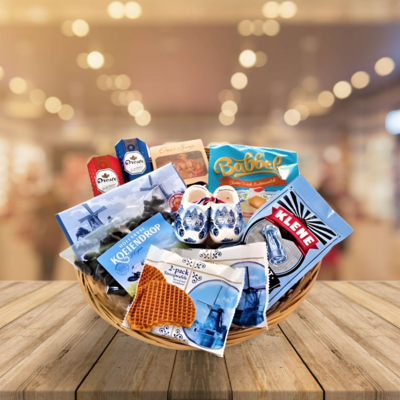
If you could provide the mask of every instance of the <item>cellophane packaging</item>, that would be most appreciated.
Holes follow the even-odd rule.
[[[297,160],[297,154],[292,151],[270,148],[254,147],[243,145],[221,144],[210,146],[209,175],[209,189],[212,194],[218,186],[227,185],[234,187],[239,195],[242,210],[245,223],[247,223],[253,214],[271,198],[299,175],[299,170]]]
[[[189,328],[177,326],[165,325],[151,329],[152,333],[183,341],[189,345],[212,353],[222,357],[224,352],[229,329],[242,294],[244,281],[244,269],[220,264],[214,264],[181,256],[177,254],[151,246],[148,254],[145,263],[160,270],[169,284],[173,284],[185,291],[192,299],[196,308],[196,316],[193,325]],[[124,326],[129,328],[129,324],[125,318]]]
[[[135,203],[130,206],[125,208],[106,224],[103,224],[95,230],[70,247],[60,253],[60,256],[70,262],[74,267],[82,272],[95,282],[98,291],[105,295],[128,296],[126,289],[98,262],[99,257],[125,237],[155,215],[159,213],[168,221],[170,210],[169,204],[158,185],[149,192]],[[114,296],[110,298],[111,303],[116,301]],[[124,305],[124,311],[129,303],[128,299],[128,303]],[[134,296],[134,291],[129,295]]]
[[[197,249],[193,248],[185,249],[172,249],[172,252],[186,258],[204,261],[218,265],[219,264],[227,265],[238,268],[243,268],[245,271],[243,292],[233,318],[232,327],[245,328],[253,327],[267,329],[266,313],[269,295],[269,282],[267,252],[266,247],[264,243],[253,243],[248,245],[239,245],[232,247],[217,249]]]
[[[272,307],[308,272],[336,245],[343,240],[352,232],[352,228],[336,213],[307,181],[303,176],[299,176],[266,204],[258,210],[249,221],[243,236],[243,243],[247,244],[261,242],[266,244],[269,264],[278,281],[270,294],[268,309]]]

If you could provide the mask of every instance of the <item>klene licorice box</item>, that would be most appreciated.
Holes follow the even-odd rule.
[[[70,244],[73,244],[111,219],[128,206],[132,206],[154,188],[158,185],[170,205],[171,209],[175,208],[176,199],[181,197],[186,189],[186,185],[172,163],[171,163],[159,169],[101,195],[93,198],[85,202],[59,213],[55,216]]]

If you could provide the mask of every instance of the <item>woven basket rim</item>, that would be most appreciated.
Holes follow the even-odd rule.
[[[107,296],[104,291],[99,290],[100,285],[94,281],[92,277],[86,275],[76,269],[77,278],[83,293],[91,307],[107,322],[119,330],[127,335],[147,343],[168,349],[179,350],[198,350],[198,349],[176,340],[162,336],[156,335],[150,332],[135,331],[131,329],[127,329],[122,326],[123,318],[114,314],[111,307]],[[290,293],[283,296],[282,300],[277,302],[272,309],[267,312],[268,329],[278,324],[290,315],[301,303],[304,299],[316,280],[319,272],[322,260],[320,261],[289,291]],[[247,328],[243,329],[229,330],[226,343],[226,347],[238,344],[264,333],[267,330],[258,328]]]

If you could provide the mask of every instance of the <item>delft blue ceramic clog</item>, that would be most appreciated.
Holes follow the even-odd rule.
[[[235,189],[230,186],[221,186],[216,189],[213,196],[213,202],[211,203],[210,234],[214,243],[233,243],[240,240],[244,227],[243,215],[241,209],[239,197]]]
[[[193,185],[186,190],[183,196],[174,224],[175,236],[181,241],[190,244],[200,244],[206,241],[209,230],[210,204],[211,196],[207,189],[203,186],[197,185]]]

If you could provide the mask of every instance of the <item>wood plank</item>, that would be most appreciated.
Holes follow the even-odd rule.
[[[283,331],[324,390],[326,400],[360,399],[364,400],[380,398],[389,399],[398,399],[400,395],[400,378],[343,331],[309,302],[305,300],[299,308],[280,324]]]
[[[316,307],[342,330],[349,336],[390,369],[397,375],[400,376],[400,329],[375,314],[362,306],[349,300],[346,296],[325,285],[319,284],[314,286],[312,290],[307,297],[307,300]]]
[[[227,367],[233,393],[233,398],[246,400],[259,399],[283,400],[292,399],[323,399],[323,391],[285,337],[279,327],[274,327],[264,334],[238,345],[227,348],[225,354]]]
[[[374,295],[392,303],[392,304],[400,309],[400,286],[396,287],[396,283],[400,282],[378,281],[351,281],[350,283]]]
[[[341,281],[328,281],[324,283],[337,291],[343,294],[350,299],[366,308],[385,319],[396,326],[400,328],[400,308],[385,300],[377,296],[371,294],[348,282]]]
[[[77,400],[99,399],[116,400],[133,399],[150,400],[167,399],[168,389],[172,374],[176,351],[165,349],[139,341],[119,331],[115,338],[82,384],[77,393]]]
[[[64,290],[65,290],[72,286],[78,284],[73,281],[52,281],[54,282],[49,282],[44,286],[32,293],[27,294],[1,307],[0,308],[0,328],[4,326],[29,311],[45,302]]]
[[[176,357],[175,363],[169,388],[168,399],[175,400],[209,399],[216,400],[232,399],[232,392],[226,366],[224,359],[203,351],[178,351]]]
[[[117,330],[103,320],[88,305],[83,309],[31,353],[0,378],[0,391],[2,399],[46,400],[50,399],[65,400],[75,400],[76,390],[114,336]]]
[[[8,285],[2,287],[0,291],[0,308],[7,304],[32,292],[39,289],[44,286],[50,282],[44,281],[10,281]]]
[[[81,291],[80,287],[76,284],[55,296],[54,298],[28,312],[0,329],[0,352],[1,356],[0,369],[0,377],[22,360],[36,348],[42,344],[46,340],[86,306],[87,302]]]

